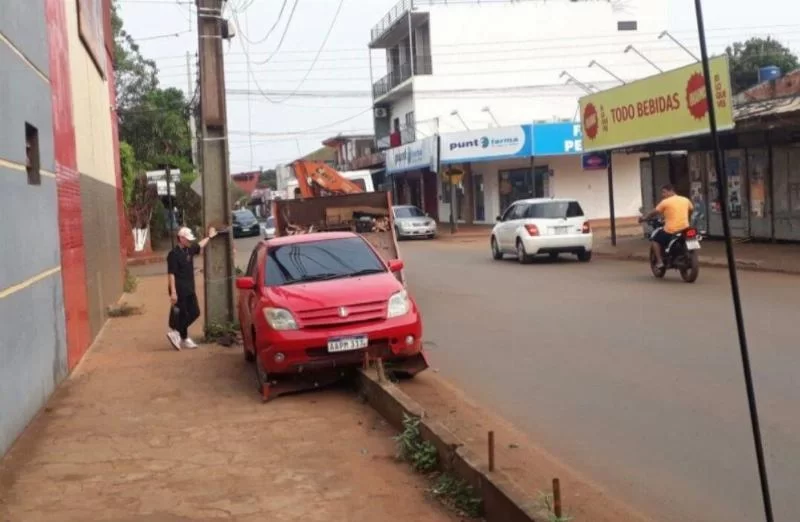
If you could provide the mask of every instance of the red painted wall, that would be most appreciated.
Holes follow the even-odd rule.
[[[75,131],[73,121],[68,38],[64,0],[46,0],[46,15],[48,30],[49,60],[54,136],[61,260],[68,357],[68,365],[70,370],[76,365],[90,345],[91,337],[89,326],[85,265],[86,264],[80,184],[77,162]]]

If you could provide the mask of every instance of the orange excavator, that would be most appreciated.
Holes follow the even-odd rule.
[[[324,163],[315,161],[297,160],[291,164],[291,168],[298,182],[298,187],[302,198],[311,198],[323,196],[360,193],[364,191],[358,185],[347,179],[336,170]]]

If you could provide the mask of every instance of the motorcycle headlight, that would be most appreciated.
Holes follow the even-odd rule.
[[[264,308],[263,311],[264,316],[267,322],[272,329],[280,331],[291,330],[295,330],[299,328],[294,317],[290,311],[282,308]]]
[[[402,316],[406,314],[410,311],[410,304],[407,292],[403,290],[392,295],[388,301],[387,314],[387,318],[392,318]]]

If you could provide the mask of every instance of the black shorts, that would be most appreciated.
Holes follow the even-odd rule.
[[[667,233],[663,228],[657,228],[651,235],[650,240],[655,242],[662,246],[662,248],[666,250],[670,243],[673,239],[675,235]]]

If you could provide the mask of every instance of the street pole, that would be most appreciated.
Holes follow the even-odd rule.
[[[193,165],[198,166],[197,141],[197,131],[194,111],[190,107],[189,116],[189,129],[191,144],[191,150]],[[191,55],[189,51],[187,51],[186,56],[187,78],[187,98],[189,103],[192,103],[193,91],[193,81],[191,63]]]
[[[167,228],[170,236],[171,246],[173,250],[175,247],[175,236],[177,231],[173,229],[174,217],[174,207],[172,199],[171,182],[171,170],[169,164],[166,164],[165,168],[166,178],[166,186],[169,209],[168,210],[168,216],[169,222]]]
[[[714,157],[721,207],[721,214],[731,290],[744,375],[752,430],[757,461],[765,518],[767,522],[774,522],[773,513],[758,413],[745,330],[730,224],[728,204],[728,193],[727,174],[724,167],[723,157],[718,134],[711,76],[707,50],[701,0],[695,0],[696,17],[709,118],[709,127],[714,147]],[[729,92],[727,104],[732,102]]]
[[[608,165],[607,169],[608,185],[609,198],[610,222],[611,243],[615,248],[617,245],[617,239],[615,217],[615,200],[614,195],[613,172],[612,152],[607,150],[607,157]]]
[[[229,178],[224,72],[222,38],[224,21],[222,15],[223,0],[197,0],[200,91],[200,119],[203,207],[203,218],[205,227],[225,228],[230,219]],[[225,233],[209,243],[205,249],[204,263],[205,317],[206,328],[214,324],[228,324],[234,320],[234,293],[233,289],[234,265],[231,233]]]

